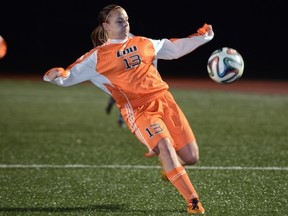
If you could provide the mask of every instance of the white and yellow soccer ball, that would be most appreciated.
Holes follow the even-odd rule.
[[[226,47],[222,47],[222,48],[215,50],[210,56],[208,60],[207,67],[208,73],[211,79],[218,83],[223,84],[228,84],[234,82],[239,79],[243,75],[244,69],[244,61],[242,57],[238,51],[232,48]]]

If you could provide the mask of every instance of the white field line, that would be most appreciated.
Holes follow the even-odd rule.
[[[95,165],[73,164],[62,165],[42,164],[30,164],[26,165],[22,164],[0,164],[0,169],[58,169],[79,168],[98,169],[100,168],[113,169],[160,169],[161,167],[162,166],[157,166],[135,165]],[[186,169],[205,170],[253,170],[284,171],[288,171],[288,167],[249,167],[233,166],[229,167],[215,166],[187,166]]]

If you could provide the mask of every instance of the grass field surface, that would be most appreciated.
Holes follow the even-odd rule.
[[[100,215],[142,216],[151,215],[159,216],[187,215],[185,201],[169,183],[161,178],[159,162],[156,157],[148,159],[143,156],[147,149],[125,128],[119,128],[117,124],[118,112],[115,106],[110,115],[105,114],[105,107],[109,97],[92,85],[86,83],[64,88],[40,81],[17,80],[1,79],[0,85],[0,215]],[[195,133],[200,149],[200,162],[195,166],[186,168],[206,210],[205,215],[214,216],[250,216],[283,216],[288,215],[288,120],[288,94],[259,94],[255,93],[171,88],[171,91],[187,116]]]

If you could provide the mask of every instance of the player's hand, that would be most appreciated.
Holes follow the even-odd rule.
[[[208,24],[205,23],[202,27],[197,30],[197,33],[194,33],[188,36],[188,37],[199,36],[209,36],[207,37],[212,38],[214,37],[214,33],[213,30],[212,25]]]
[[[212,26],[213,25],[207,25],[207,30],[208,36],[214,36],[214,32]]]
[[[197,33],[201,35],[203,35],[207,33],[209,37],[210,36],[214,36],[214,34],[213,30],[212,25],[208,24],[205,23],[202,27],[197,30]]]
[[[46,72],[46,75],[50,81],[52,81],[56,79],[56,78],[64,75],[65,73],[65,72],[64,68],[59,67],[57,68],[53,68]]]

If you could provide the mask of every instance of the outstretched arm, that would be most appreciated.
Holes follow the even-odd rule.
[[[179,58],[191,52],[200,46],[208,42],[213,39],[214,35],[213,31],[212,26],[205,23],[202,27],[198,29],[197,33],[190,35],[186,38],[173,38],[169,40],[165,40],[162,47],[157,54],[157,58],[160,59],[167,59],[165,60],[175,59]]]
[[[60,85],[64,84],[63,83],[63,79],[67,78],[70,73],[70,71],[65,69],[61,67],[57,67],[49,70],[45,73],[44,78],[43,76],[44,81],[50,82]]]
[[[96,58],[95,53],[93,48],[92,50],[79,58],[78,58],[76,62],[75,62],[65,69],[62,67],[56,67],[49,70],[44,74],[43,80],[61,86],[69,86],[77,84],[86,81],[88,81],[94,78],[95,80],[96,72],[95,70],[96,66]]]

